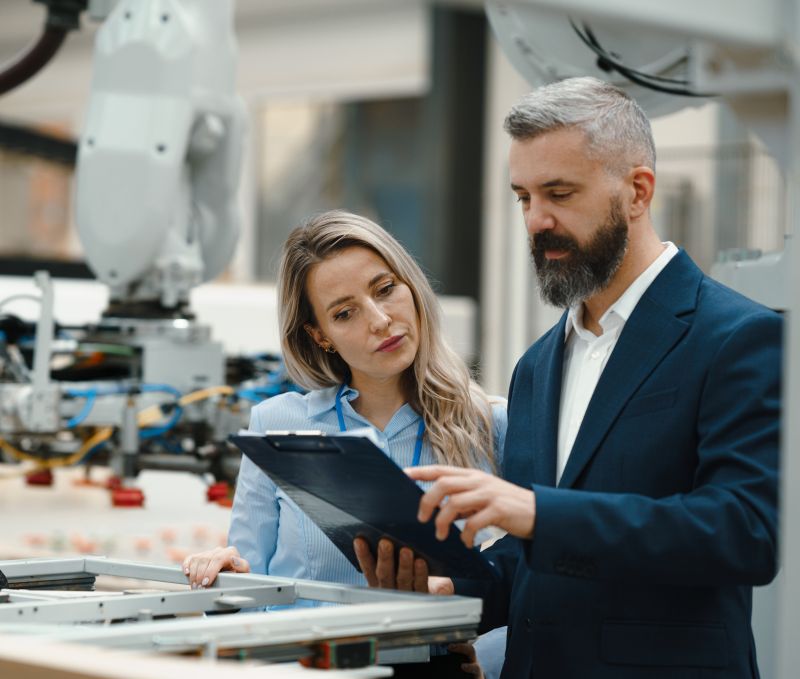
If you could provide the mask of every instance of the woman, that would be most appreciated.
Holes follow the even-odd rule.
[[[285,245],[280,266],[278,294],[282,349],[288,373],[296,383],[310,390],[308,394],[286,393],[263,402],[252,410],[250,427],[252,431],[314,429],[335,433],[369,426],[375,430],[384,452],[401,467],[437,463],[495,469],[495,455],[501,451],[506,425],[505,404],[491,404],[481,388],[470,379],[468,369],[443,340],[438,302],[420,267],[393,237],[367,218],[335,210],[318,216],[292,232]],[[221,569],[365,585],[365,579],[315,524],[249,459],[243,456],[233,506],[228,547],[187,557],[183,568],[194,588],[209,586]]]

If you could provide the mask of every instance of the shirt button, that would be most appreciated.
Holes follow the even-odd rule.
[[[591,353],[591,358],[596,360],[597,359],[599,358],[601,354],[599,351],[596,350]]]

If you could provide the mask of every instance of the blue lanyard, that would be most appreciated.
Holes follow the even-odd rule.
[[[412,466],[418,466],[420,462],[425,428],[424,419],[420,417],[420,422],[417,433]],[[346,432],[347,430],[343,414],[341,402],[341,398],[346,385],[342,384],[337,393],[335,399],[335,405],[339,426],[340,432]]]

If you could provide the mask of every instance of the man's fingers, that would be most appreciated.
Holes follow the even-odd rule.
[[[378,549],[378,557],[376,569],[376,574],[379,587],[392,589],[396,588],[394,545],[390,540],[384,539],[380,539]]]
[[[354,543],[354,550],[360,566],[370,587],[376,587],[409,591],[428,592],[428,565],[422,558],[415,558],[412,550],[406,547],[400,548],[395,561],[396,546],[388,539],[383,539],[378,542],[377,557],[373,556],[366,541],[357,537]]]
[[[476,653],[473,645],[469,643],[454,643],[447,646],[451,653],[459,654],[465,657],[465,662],[460,665],[462,671],[474,677],[483,677],[482,670],[477,661]]]
[[[446,466],[444,465],[427,465],[423,466],[409,467],[403,469],[405,473],[414,480],[427,481],[437,480],[440,476],[455,473],[457,474],[466,470],[463,468]]]
[[[396,586],[398,590],[413,591],[415,582],[414,573],[414,554],[409,548],[405,547],[400,549],[396,577]]]
[[[535,496],[532,490],[521,487],[475,469],[454,468],[434,465],[433,466],[406,470],[409,476],[419,480],[435,480],[419,501],[418,520],[424,523],[429,521],[438,507],[439,511],[436,520],[436,537],[440,540],[446,539],[451,523],[458,518],[469,518],[488,507],[492,508],[492,516],[481,515],[480,523],[474,520],[470,529],[462,538],[469,545],[478,529],[492,524],[522,539],[530,539],[533,535],[536,517]]]
[[[367,542],[361,538],[354,539],[354,550],[361,569],[370,587],[378,587],[378,579],[376,575],[376,561],[371,551]]]
[[[475,539],[478,532],[482,529],[497,524],[497,513],[494,507],[489,505],[471,515],[464,524],[461,531],[461,540],[467,547],[471,548],[475,546]]]
[[[417,592],[427,593],[429,592],[428,583],[429,571],[427,562],[421,558],[415,558],[413,567],[414,571],[414,581],[413,590]]]
[[[424,523],[428,521],[437,507],[444,506],[443,502],[445,498],[449,498],[447,504],[452,500],[452,496],[457,496],[465,492],[481,487],[485,481],[483,473],[472,470],[466,470],[468,474],[442,476],[425,493],[420,501],[418,516],[418,520]]]
[[[478,511],[482,510],[489,502],[490,498],[479,488],[452,495],[442,507],[437,515],[435,522],[437,539],[442,540],[446,539],[452,523],[457,519],[470,517]]]
[[[459,642],[455,643],[452,643],[447,646],[448,651],[463,655],[467,661],[476,661],[476,654],[473,644],[466,642]]]
[[[464,663],[459,666],[463,672],[474,677],[477,679],[483,679],[484,675],[482,671],[481,666],[477,663]]]

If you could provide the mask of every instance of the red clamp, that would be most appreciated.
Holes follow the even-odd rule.
[[[143,507],[144,503],[144,494],[140,489],[131,487],[119,487],[111,489],[111,498],[113,507]]]
[[[53,475],[51,469],[39,469],[26,474],[26,482],[28,485],[39,486],[53,486]]]
[[[207,489],[206,496],[208,502],[215,502],[224,506],[231,506],[230,493],[230,485],[225,481],[221,481],[211,484]]]

